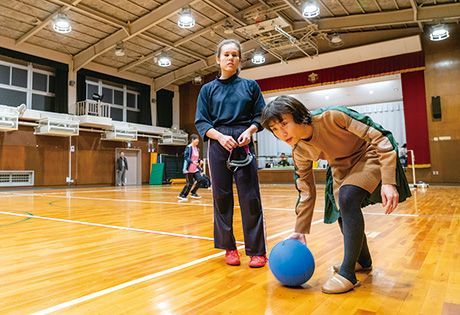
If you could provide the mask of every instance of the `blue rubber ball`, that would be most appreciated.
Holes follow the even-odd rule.
[[[284,285],[293,287],[302,285],[312,277],[315,267],[314,257],[306,245],[297,240],[291,239],[287,239],[276,244],[271,251],[269,257],[269,265],[270,269],[276,278]]]

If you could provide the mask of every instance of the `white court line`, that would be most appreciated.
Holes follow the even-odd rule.
[[[81,199],[88,200],[107,201],[130,202],[138,203],[157,204],[169,204],[176,205],[199,206],[206,206],[213,207],[213,204],[195,203],[174,202],[154,201],[135,200],[123,199],[99,198],[88,197],[68,196],[54,196],[56,195],[49,196],[45,194],[22,194],[19,196],[33,196],[48,197],[68,199]],[[263,210],[291,211],[294,212],[294,208],[273,208],[263,207]],[[418,217],[421,215],[413,214],[404,214],[392,213],[391,216],[414,217]],[[387,215],[384,213],[379,213],[363,212],[363,214],[378,215]],[[314,212],[324,212],[324,210],[314,210]],[[236,205],[233,207],[241,207]]]
[[[160,277],[167,274],[187,268],[223,255],[226,253],[224,251],[219,253],[215,254],[181,265],[162,271],[149,275],[106,289],[69,301],[57,305],[32,314],[30,315],[44,315],[87,301],[134,285],[150,280]],[[292,229],[273,235],[267,238],[267,240],[274,238],[293,231]],[[318,220],[313,222],[312,221],[312,225],[322,222],[322,220]],[[244,248],[244,245],[237,247],[238,250]]]
[[[214,238],[203,237],[190,235],[173,233],[150,230],[133,228],[101,224],[86,222],[71,220],[61,219],[46,217],[32,215],[32,216],[24,214],[0,211],[0,214],[3,214],[16,216],[33,218],[53,221],[85,225],[100,227],[130,231],[141,232],[162,235],[172,236],[185,238],[214,241]],[[236,244],[244,244],[244,242],[237,241]]]
[[[375,231],[373,232],[367,232],[365,233],[368,239],[369,238],[374,238],[380,234],[380,232],[375,232]]]

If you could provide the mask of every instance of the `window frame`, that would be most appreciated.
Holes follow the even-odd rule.
[[[102,100],[103,103],[109,104],[111,108],[120,109],[123,111],[123,122],[128,122],[127,117],[128,119],[128,111],[133,112],[140,112],[139,105],[138,101],[139,101],[140,92],[133,90],[129,89],[128,85],[123,85],[123,87],[111,85],[105,81],[101,80],[95,81],[93,77],[93,79],[85,79],[86,88],[88,91],[88,84],[98,86],[98,94],[102,94],[102,89],[110,89],[112,92],[112,102],[109,102]],[[123,92],[123,105],[115,104],[114,103],[115,98],[114,95],[115,90]],[[135,107],[131,107],[127,106],[127,99],[128,93],[135,95]],[[87,100],[93,100],[89,99],[87,96]]]
[[[9,75],[9,84],[0,83],[0,88],[15,91],[26,93],[26,107],[29,109],[33,109],[32,98],[34,94],[44,96],[51,97],[55,97],[55,93],[49,92],[50,86],[49,87],[50,80],[50,76],[57,76],[53,72],[40,69],[33,67],[33,63],[29,63],[26,65],[16,64],[16,63],[0,60],[0,65],[6,66],[10,68]],[[13,68],[21,69],[27,71],[27,87],[20,87],[12,84]],[[46,92],[33,89],[33,75],[34,71],[40,74],[43,74],[47,76],[47,82],[46,84],[47,88]]]

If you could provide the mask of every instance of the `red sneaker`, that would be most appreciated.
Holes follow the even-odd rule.
[[[253,268],[259,268],[265,266],[265,265],[268,260],[265,255],[261,256],[252,256],[250,262],[249,261],[249,266]]]
[[[227,250],[226,253],[225,262],[229,265],[235,266],[240,265],[240,262],[238,250],[234,249],[236,250]]]

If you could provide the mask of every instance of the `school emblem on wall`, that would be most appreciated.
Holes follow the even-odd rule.
[[[313,72],[308,76],[308,80],[312,83],[315,83],[318,79],[318,74],[317,74]]]

